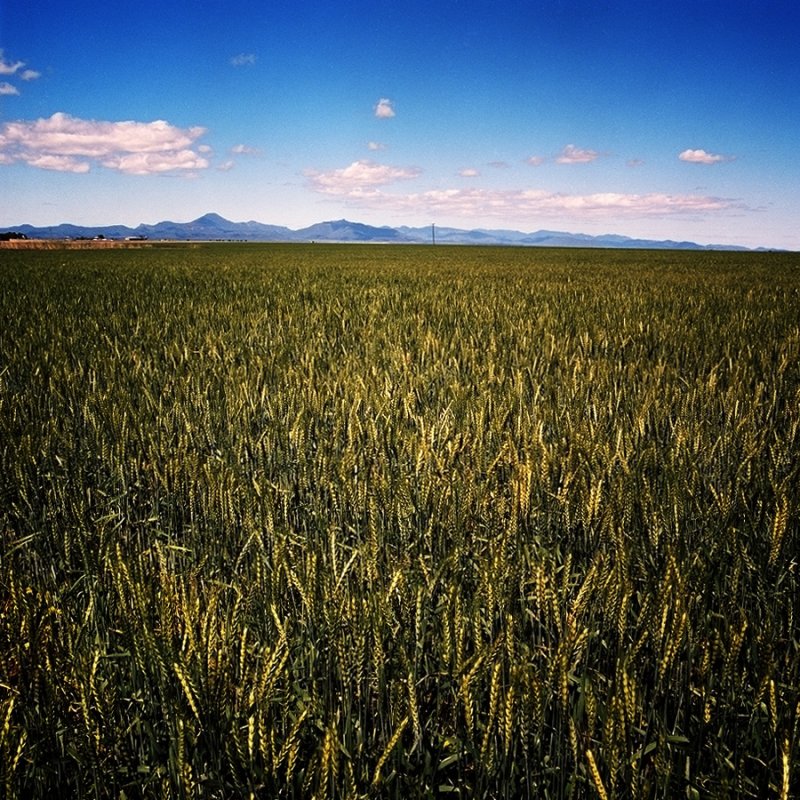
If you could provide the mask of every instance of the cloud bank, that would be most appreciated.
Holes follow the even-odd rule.
[[[7,122],[0,127],[0,165],[21,162],[33,167],[66,172],[86,173],[95,165],[127,174],[146,175],[176,172],[185,174],[208,167],[208,161],[201,152],[206,148],[194,144],[206,131],[202,126],[182,129],[161,120],[150,122],[123,121],[119,122],[84,120],[59,112],[44,120]]]
[[[738,211],[745,208],[739,200],[691,194],[597,192],[586,194],[572,194],[532,188],[526,189],[444,188],[404,194],[386,191],[383,187],[396,182],[418,177],[422,171],[411,167],[392,167],[360,160],[342,169],[325,172],[306,171],[310,188],[318,193],[337,197],[355,207],[385,210],[397,213],[422,213],[473,219],[527,220],[538,218],[610,219],[673,216],[693,216]]]
[[[569,194],[537,189],[512,190],[460,189],[445,189],[392,197],[385,195],[381,198],[394,207],[404,210],[418,210],[423,208],[430,212],[449,213],[466,217],[489,217],[505,219],[518,219],[532,216],[547,217],[571,216],[584,219],[588,217],[638,217],[694,214],[724,211],[739,207],[734,201],[721,198],[690,195],[670,195],[661,193],[629,194],[607,192],[587,194]]]

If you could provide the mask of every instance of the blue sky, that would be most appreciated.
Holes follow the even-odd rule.
[[[236,221],[253,220],[296,227],[341,217],[374,224],[564,230],[800,249],[800,5],[784,0],[603,2],[599,0],[508,1],[465,0],[308,2],[87,2],[41,4],[3,0],[0,12],[0,226],[59,223],[101,224],[191,220],[211,210]]]

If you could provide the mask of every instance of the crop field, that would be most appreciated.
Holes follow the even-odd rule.
[[[0,794],[7,797],[364,798],[793,798],[800,790],[800,254],[400,246],[226,244],[164,248],[0,251]]]

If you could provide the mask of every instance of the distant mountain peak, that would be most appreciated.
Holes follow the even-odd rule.
[[[208,224],[217,226],[220,225],[230,225],[235,224],[214,212],[209,212],[198,218],[189,224]]]

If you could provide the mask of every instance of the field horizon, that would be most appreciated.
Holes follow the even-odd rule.
[[[594,235],[558,230],[540,229],[528,233],[508,228],[462,228],[432,224],[420,227],[382,225],[378,226],[342,219],[320,222],[297,229],[254,221],[233,222],[213,212],[187,222],[164,221],[154,224],[140,224],[135,227],[120,225],[76,225],[64,223],[46,226],[21,225],[14,228],[0,228],[0,234],[23,234],[30,239],[68,241],[100,238],[109,240],[272,242],[279,243],[298,242],[424,244],[456,244],[482,246],[563,247],[618,249],[706,250],[721,251],[774,251],[774,248],[760,247],[751,248],[721,243],[703,244],[687,240],[653,239],[608,233]]]

